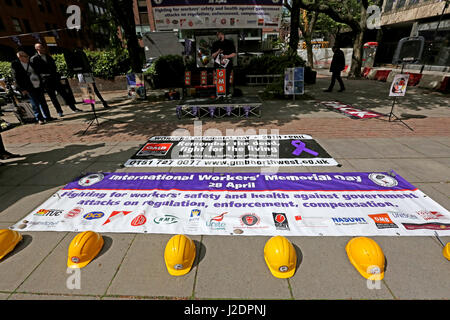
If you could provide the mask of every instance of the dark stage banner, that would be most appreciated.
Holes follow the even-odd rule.
[[[136,153],[133,157],[125,163],[125,167],[192,167],[196,166],[207,167],[266,167],[289,166],[338,166],[337,162],[309,135],[250,135],[248,136],[158,136],[150,138]]]

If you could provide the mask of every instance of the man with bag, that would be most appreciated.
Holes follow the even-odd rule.
[[[32,106],[35,118],[40,124],[44,124],[45,122],[55,120],[55,119],[51,117],[45,98],[44,91],[40,77],[36,72],[33,63],[30,62],[29,55],[20,48],[17,52],[18,59],[14,60],[11,64],[12,74],[15,80],[17,88],[23,95],[28,97]]]
[[[46,48],[40,43],[36,43],[35,48],[37,53],[31,58],[31,61],[35,67],[36,71],[42,79],[45,90],[49,96],[59,116],[63,118],[63,111],[59,102],[56,96],[57,91],[69,105],[70,109],[75,112],[82,112],[82,110],[78,109],[73,102],[66,92],[61,84],[60,75],[57,71],[56,63],[52,57],[48,54]]]

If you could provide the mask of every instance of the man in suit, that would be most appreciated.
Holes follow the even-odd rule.
[[[42,86],[42,82],[39,76],[36,72],[33,63],[30,61],[29,56],[24,50],[20,49],[17,52],[17,59],[11,63],[12,74],[15,80],[17,88],[23,95],[28,97],[33,108],[34,114],[37,122],[44,124],[45,122],[55,120],[55,119],[51,117],[49,109],[45,99],[44,90]]]
[[[44,87],[52,102],[59,116],[63,118],[63,111],[59,102],[56,96],[56,91],[60,94],[69,105],[70,109],[74,112],[82,112],[82,110],[78,109],[75,105],[72,100],[68,95],[61,84],[60,75],[57,71],[56,63],[52,57],[48,54],[47,49],[40,43],[35,44],[35,49],[37,53],[31,58],[31,61],[35,67],[36,71],[40,76],[43,82]]]
[[[338,90],[338,92],[342,92],[346,89],[345,88],[343,81],[341,77],[341,73],[345,68],[345,57],[343,51],[336,45],[334,45],[332,49],[334,53],[331,64],[330,68],[330,72],[332,72],[332,77],[330,85],[328,89],[323,91],[326,92],[332,92],[333,88],[335,84],[336,80],[338,81],[340,86],[340,90]]]

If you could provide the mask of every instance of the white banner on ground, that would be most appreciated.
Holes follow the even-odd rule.
[[[170,234],[270,236],[274,235],[297,236],[432,236],[436,232],[443,236],[450,236],[450,213],[444,208],[398,175],[378,172],[354,173],[284,173],[269,175],[249,173],[99,173],[87,175],[70,183],[10,228],[20,231],[59,231],[80,232],[90,230],[100,232],[150,233]]]

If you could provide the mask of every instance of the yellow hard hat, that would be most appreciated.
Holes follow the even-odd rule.
[[[67,266],[70,268],[83,268],[93,260],[97,255],[100,251],[103,246],[104,242],[102,236],[98,233],[91,231],[85,231],[77,234],[69,245],[68,254]]]
[[[7,229],[4,229],[0,230],[0,259],[1,259],[14,249],[18,242],[22,240],[22,235],[16,231]]]
[[[291,242],[286,238],[282,236],[275,236],[268,240],[264,248],[264,257],[267,265],[273,276],[280,278],[289,278],[293,276],[295,272],[296,268],[297,261],[297,257],[295,249]]]
[[[193,264],[196,254],[196,250],[195,243],[188,237],[184,235],[175,235],[167,242],[164,254],[165,263],[167,268],[170,275],[177,276],[181,276],[187,274],[190,270]]]
[[[385,257],[380,246],[373,240],[365,237],[356,237],[349,241],[346,246],[346,252],[351,263],[364,278],[372,280],[381,280],[384,278],[385,262]]]
[[[443,251],[443,256],[448,260],[450,260],[450,243],[448,243],[444,246]]]

